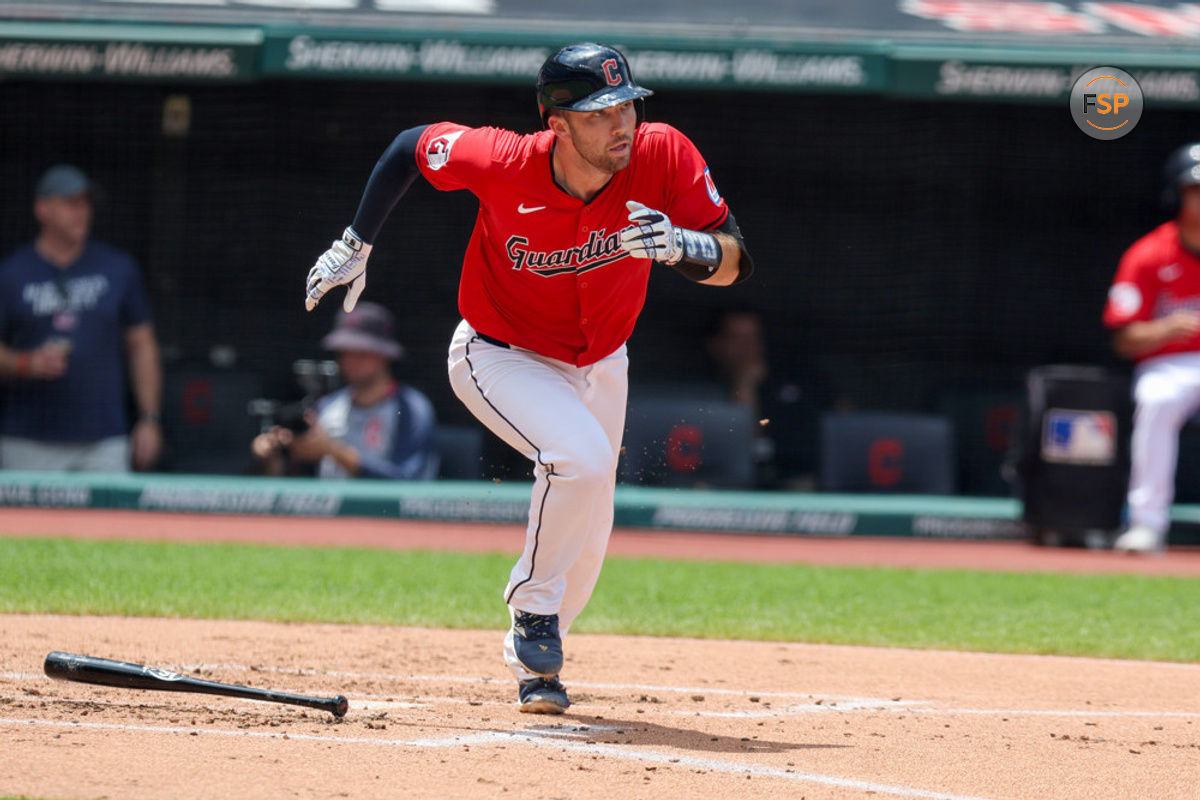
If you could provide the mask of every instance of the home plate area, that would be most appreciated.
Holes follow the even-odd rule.
[[[1065,798],[1190,797],[1200,761],[1200,667],[1192,665],[813,645],[582,635],[569,636],[563,679],[574,703],[564,716],[533,716],[517,711],[515,682],[499,662],[500,632],[244,622],[13,615],[0,618],[8,635],[0,650],[0,793],[42,797],[405,797],[409,796],[591,798],[719,795],[820,798]],[[312,695],[346,694],[351,708],[344,720],[310,709],[206,695],[140,691],[49,680],[39,672],[44,653],[55,649],[145,663],[206,679]]]

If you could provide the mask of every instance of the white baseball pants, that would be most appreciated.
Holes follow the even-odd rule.
[[[1170,522],[1170,506],[1173,501],[1180,429],[1200,407],[1200,353],[1180,353],[1151,358],[1138,365],[1134,373],[1134,392],[1135,408],[1131,444],[1131,474],[1128,500],[1130,523],[1146,525],[1157,532],[1167,532]]]
[[[483,340],[465,320],[457,327],[449,350],[448,369],[452,389],[473,415],[500,438],[532,461],[534,482],[524,551],[512,570],[504,596],[510,608],[538,614],[558,614],[561,635],[565,635],[590,598],[600,572],[613,521],[616,472],[625,419],[628,363],[625,345],[600,361],[582,368],[520,348],[502,346]],[[505,643],[505,659],[520,681],[532,677],[516,662],[509,633]]]

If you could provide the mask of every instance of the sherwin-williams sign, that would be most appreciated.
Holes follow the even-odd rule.
[[[1039,50],[1028,51],[973,50],[929,47],[925,48],[899,48],[889,55],[889,93],[900,96],[970,100],[1008,100],[1020,102],[1066,102],[1075,80],[1090,68],[1110,63],[1125,70],[1137,80],[1148,106],[1167,105],[1194,106],[1200,104],[1200,53],[1150,55]]]
[[[288,26],[238,27],[144,24],[0,22],[0,78],[24,77],[66,79],[223,82],[250,81],[264,76],[309,79],[443,81],[530,85],[542,63],[562,42],[549,35],[469,32],[448,36],[429,31]],[[1200,106],[1200,50],[1100,50],[1050,46],[965,46],[959,43],[905,45],[881,41],[844,42],[668,39],[633,35],[615,43],[625,51],[640,82],[653,87],[843,93],[863,93],[950,100],[1065,103],[1075,78],[1102,63],[1127,70],[1140,83],[1148,109],[1163,106]]]
[[[320,33],[309,31],[286,33],[269,31],[264,47],[263,74],[340,78],[463,80],[510,83],[529,82],[555,47],[552,43],[508,44],[447,38],[383,39],[376,34]],[[646,84],[703,87],[737,87],[792,90],[881,91],[885,88],[884,56],[862,47],[834,51],[820,47],[787,49],[718,46],[702,47],[652,43],[621,45],[638,79]]]
[[[50,23],[0,23],[0,75],[8,77],[91,79],[215,81],[245,81],[255,78],[259,48],[264,35],[257,29],[192,27],[175,26],[62,24]]]

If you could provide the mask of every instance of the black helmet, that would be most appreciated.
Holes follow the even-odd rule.
[[[632,100],[639,100],[654,93],[634,83],[626,58],[617,49],[599,44],[586,42],[566,46],[547,59],[538,73],[536,86],[540,114],[545,125],[549,110],[556,108],[573,111],[596,111]]]
[[[1200,183],[1200,142],[1193,142],[1177,148],[1168,158],[1164,167],[1163,177],[1164,181],[1163,204],[1168,213],[1173,216],[1178,212],[1181,199],[1181,191],[1184,187]]]

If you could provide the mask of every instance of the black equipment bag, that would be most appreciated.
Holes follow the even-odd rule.
[[[1035,368],[1027,375],[1027,405],[1019,473],[1024,521],[1033,539],[1041,544],[1099,547],[1107,547],[1121,526],[1129,479],[1132,408],[1129,378],[1095,366],[1049,365]]]

